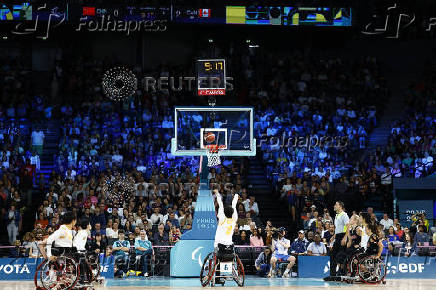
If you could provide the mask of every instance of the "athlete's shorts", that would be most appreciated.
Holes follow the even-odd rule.
[[[274,254],[273,256],[280,262],[286,262],[290,257],[290,255],[280,254]]]

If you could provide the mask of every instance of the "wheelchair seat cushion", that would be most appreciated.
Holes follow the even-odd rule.
[[[221,261],[232,261],[234,257],[234,246],[232,245],[228,245],[218,244],[217,258]]]

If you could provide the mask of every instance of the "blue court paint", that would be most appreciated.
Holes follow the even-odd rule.
[[[200,284],[199,278],[180,278],[158,277],[153,277],[147,278],[141,277],[139,278],[111,279],[107,279],[106,287],[175,287],[173,288],[182,287],[197,287],[202,288]],[[244,286],[254,286],[277,287],[295,286],[318,287],[340,286],[349,287],[349,284],[333,282],[326,282],[321,279],[295,278],[263,278],[252,276],[247,276],[245,280]],[[236,283],[233,281],[226,281],[225,287],[237,287]],[[217,285],[218,289],[222,286]]]

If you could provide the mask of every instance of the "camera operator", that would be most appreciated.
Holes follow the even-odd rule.
[[[273,255],[271,259],[271,269],[267,277],[274,277],[276,274],[276,270],[277,262],[284,262],[288,261],[289,262],[288,266],[283,274],[284,279],[285,278],[289,277],[289,273],[291,268],[295,262],[295,257],[288,255],[288,251],[290,247],[290,240],[285,238],[286,232],[285,228],[281,227],[278,231],[278,236],[273,235],[272,247]]]

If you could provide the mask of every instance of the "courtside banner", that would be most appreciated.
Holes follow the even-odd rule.
[[[34,278],[35,272],[38,266],[44,259],[26,258],[0,258],[0,280],[4,281],[11,280],[33,280]],[[107,278],[114,278],[113,264],[107,263],[109,264],[101,264],[100,269],[100,276]]]
[[[424,256],[401,257],[395,256],[384,257],[384,261],[387,267],[387,279],[436,279],[436,257]],[[330,257],[324,256],[320,257],[310,256],[298,256],[298,274],[300,278],[322,278],[330,275]]]

